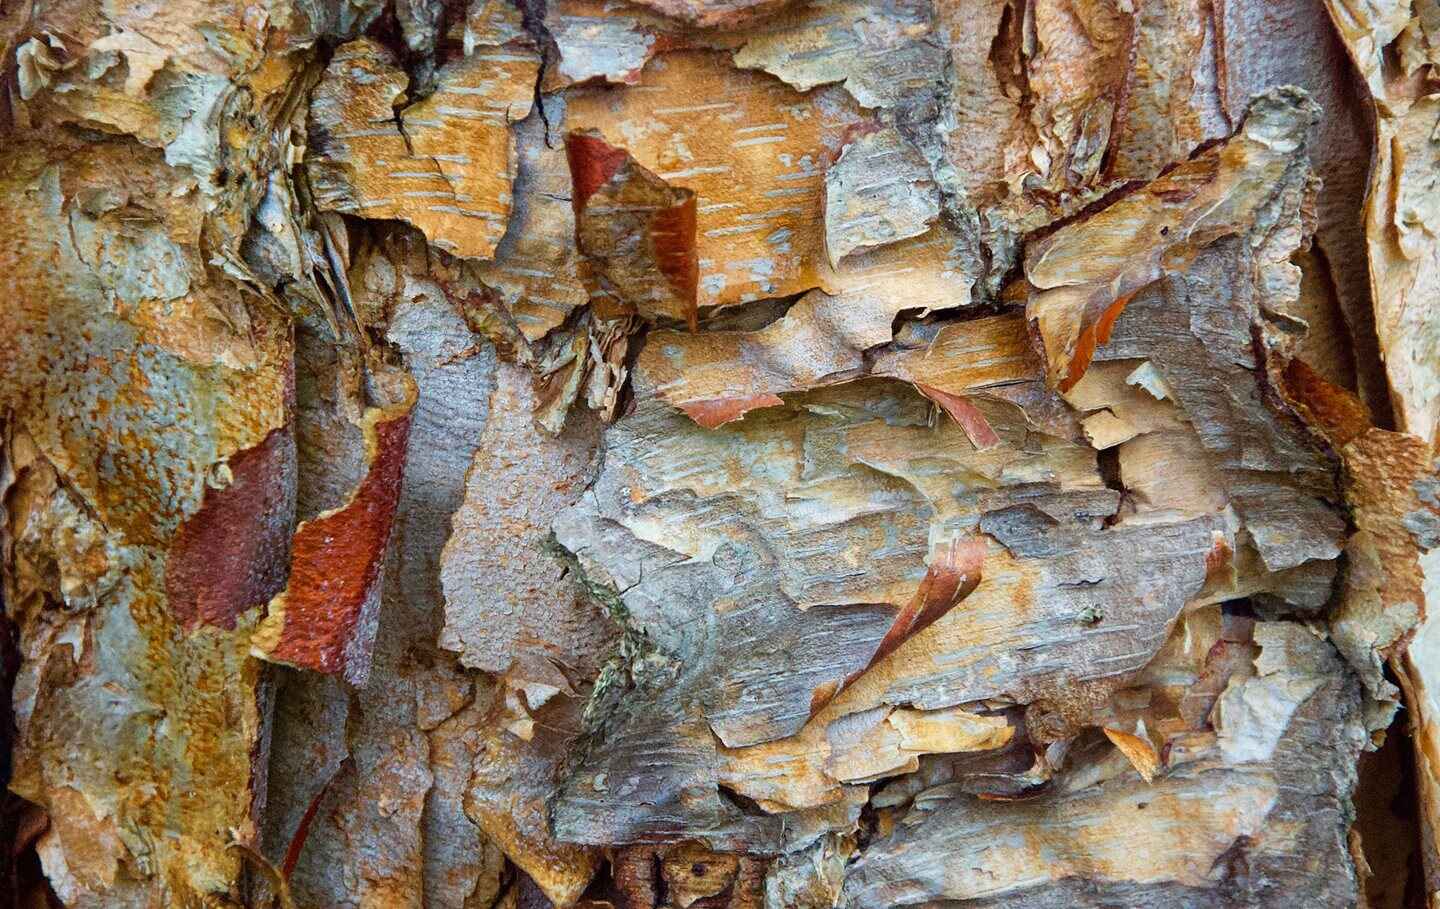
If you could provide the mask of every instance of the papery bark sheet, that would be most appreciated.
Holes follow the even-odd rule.
[[[541,909],[852,909],[912,906],[1440,906],[1440,318],[1440,9],[1435,0],[466,0],[41,2],[0,6],[0,493],[1,889],[24,906]]]

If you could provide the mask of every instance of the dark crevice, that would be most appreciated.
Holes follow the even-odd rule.
[[[533,107],[540,117],[544,130],[546,148],[555,148],[552,129],[545,106],[542,89],[552,55],[558,55],[558,47],[545,23],[547,7],[546,0],[514,0],[522,15],[522,26],[535,43],[540,56],[540,64],[535,81],[533,97]]]
[[[812,290],[808,289],[787,296],[753,301],[738,305],[700,307],[697,325],[702,332],[749,332],[761,330],[785,317],[793,306]]]
[[[1106,487],[1117,492],[1120,498],[1115,513],[1106,518],[1104,522],[1106,527],[1112,526],[1121,519],[1130,496],[1122,480],[1120,460],[1120,446],[1116,445],[1097,452],[1097,464],[1102,480]]]
[[[1377,751],[1362,753],[1357,769],[1357,784],[1353,799],[1355,811],[1354,830],[1358,834],[1361,850],[1373,874],[1365,883],[1366,902],[1374,907],[1422,905],[1423,901],[1413,899],[1423,888],[1421,833],[1416,796],[1415,743],[1406,730],[1408,719],[1405,711],[1399,711],[1385,733],[1385,741]],[[1387,675],[1393,684],[1396,680],[1387,668]]]
[[[9,790],[13,772],[14,747],[19,739],[13,711],[13,689],[21,664],[19,629],[5,614],[4,602],[0,599],[0,901],[0,909],[19,909],[23,906],[61,906],[60,901],[51,889],[43,872],[35,846],[38,839],[48,827],[48,818],[43,809]]]

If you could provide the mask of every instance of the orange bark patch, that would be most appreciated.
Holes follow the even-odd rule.
[[[1121,296],[1108,305],[1093,324],[1083,326],[1076,343],[1076,347],[1064,379],[1059,386],[1060,392],[1066,392],[1072,389],[1083,376],[1093,358],[1095,351],[1108,342],[1116,322],[1135,294],[1131,293]]]
[[[1109,727],[1104,727],[1103,731],[1106,736],[1126,757],[1145,782],[1150,783],[1160,768],[1160,758],[1152,743],[1144,737]]]
[[[1344,388],[1334,385],[1301,359],[1290,360],[1282,373],[1285,394],[1304,411],[1306,417],[1321,429],[1334,446],[1340,448],[1365,432],[1371,425],[1369,414],[1358,397]]]
[[[683,403],[680,408],[697,424],[707,429],[712,429],[741,418],[751,410],[780,405],[784,403],[779,396],[772,394],[762,394],[757,396],[720,399]]]

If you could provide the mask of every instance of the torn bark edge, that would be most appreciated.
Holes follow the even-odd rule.
[[[715,429],[723,425],[740,420],[751,411],[781,406],[785,403],[780,395],[768,391],[752,395],[696,400],[675,403],[693,422],[705,429]],[[1002,441],[980,409],[970,402],[966,396],[954,394],[920,382],[910,382],[916,390],[943,410],[965,433],[970,442],[979,450],[991,449]],[[847,376],[831,381],[823,381],[809,386],[806,390],[847,383],[863,376]],[[878,377],[907,381],[903,377],[873,373]]]
[[[680,409],[698,425],[706,429],[714,429],[731,422],[742,419],[749,411],[783,405],[783,399],[772,393],[764,393],[747,397],[721,398],[698,401],[686,402],[679,405]]]
[[[294,535],[289,582],[269,603],[269,612],[251,639],[251,655],[273,662],[325,673],[342,672],[352,684],[363,684],[369,673],[370,650],[378,617],[381,572],[401,488],[413,407],[417,398],[416,384],[406,376],[402,401],[388,406],[366,408],[362,422],[369,469],[347,504],[301,524]]]
[[[1423,649],[1422,639],[1436,618],[1427,614],[1430,603],[1424,602],[1417,622],[1387,646],[1375,650],[1388,663],[1408,709],[1411,735],[1414,745],[1416,795],[1418,799],[1424,881],[1424,891],[1432,901],[1440,891],[1440,711],[1436,710],[1434,693],[1428,691],[1418,649]],[[1301,360],[1293,358],[1282,374],[1282,392],[1343,456],[1350,443],[1377,429],[1359,396],[1330,382]],[[1423,579],[1425,554],[1417,548],[1418,570]],[[1406,436],[1379,429],[1380,433],[1402,439]],[[1417,446],[1424,443],[1415,436],[1409,437]]]
[[[1000,444],[1001,440],[982,412],[963,396],[953,394],[927,385],[916,383],[914,387],[924,396],[945,411],[961,428],[977,450],[984,450]]]

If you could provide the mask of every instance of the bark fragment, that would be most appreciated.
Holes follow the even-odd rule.
[[[607,89],[583,87],[568,93],[567,129],[598,129],[609,144],[624,148],[638,163],[662,179],[692,189],[696,195],[696,252],[699,263],[699,305],[703,308],[800,293],[819,286],[832,294],[861,289],[877,297],[906,294],[917,307],[959,306],[969,288],[956,235],[942,228],[867,255],[841,269],[831,269],[825,256],[823,223],[810,215],[821,210],[826,168],[867,118],[846,96],[823,89],[806,96],[767,75],[734,70],[720,53],[687,50],[667,54],[644,70],[639,88],[612,98]],[[897,269],[905,275],[897,287],[888,287]],[[733,137],[722,143],[711,140],[717,134]]]
[[[562,129],[564,113],[560,104],[546,104],[516,125],[517,159],[510,224],[496,249],[494,259],[475,267],[478,279],[501,294],[521,333],[533,343],[564,322],[589,300],[581,271],[581,257],[575,246],[574,209],[569,200],[570,176],[562,143],[553,141],[549,131]]]
[[[1050,798],[1022,802],[972,801],[966,797],[916,805],[890,836],[868,848],[847,878],[840,906],[916,905],[938,900],[971,900],[978,904],[1041,906],[1143,899],[1164,904],[1222,905],[1234,899],[1268,902],[1301,894],[1321,901],[1353,899],[1355,883],[1342,833],[1332,822],[1355,779],[1350,767],[1365,737],[1358,716],[1358,686],[1353,676],[1346,676],[1334,650],[1295,623],[1259,623],[1254,630],[1260,653],[1252,675],[1241,666],[1221,697],[1255,705],[1255,712],[1236,716],[1220,708],[1211,716],[1220,737],[1202,750],[1172,755],[1163,773],[1152,783],[1141,782],[1118,751],[1082,746],[1072,758],[1071,784]],[[1285,845],[1263,835],[1266,819],[1283,819],[1304,829],[1327,831],[1311,845],[1333,857],[1334,867],[1298,868],[1290,863]],[[1273,690],[1264,687],[1273,673],[1288,674],[1281,690],[1294,699],[1287,709],[1274,714],[1262,706]],[[1244,750],[1225,746],[1228,735],[1257,745]],[[941,853],[969,857],[956,864],[938,860]]]
[[[603,282],[591,296],[615,297],[617,307],[629,307],[643,318],[685,321],[694,331],[697,318],[696,200],[693,191],[673,186],[637,164],[625,150],[611,146],[596,134],[571,132],[566,138],[566,151],[572,177],[577,244]]]
[[[271,752],[271,802],[283,806],[308,803],[316,785],[316,770],[348,761],[319,810],[291,882],[297,901],[312,905],[487,905],[499,894],[503,855],[462,810],[477,745],[475,737],[496,686],[462,667],[436,643],[444,616],[439,564],[451,517],[463,496],[464,471],[484,432],[494,380],[495,354],[486,342],[472,333],[442,282],[455,280],[441,262],[433,262],[418,234],[400,228],[357,256],[349,276],[360,310],[385,317],[384,335],[401,357],[393,378],[415,396],[403,410],[410,429],[403,454],[405,472],[394,492],[393,519],[371,595],[379,600],[369,679],[360,684],[309,672],[285,674]],[[321,342],[305,361],[308,375],[300,385],[302,460],[310,464],[300,509],[307,516],[342,507],[373,470],[359,424],[375,411],[364,407],[363,363],[352,350]],[[267,835],[271,856],[280,853],[295,827],[294,812],[276,808]],[[331,357],[354,368],[354,377],[330,378]]]
[[[832,268],[851,254],[924,234],[939,215],[940,197],[925,160],[894,128],[883,128],[850,142],[826,175],[826,247]]]
[[[310,112],[307,169],[319,208],[374,218],[402,219],[422,230],[435,246],[462,257],[489,259],[506,231],[517,157],[510,125],[529,114],[540,59],[518,28],[519,11],[509,7],[518,38],[505,44],[477,46],[473,53],[447,63],[436,72],[434,92],[422,100],[405,103],[410,79],[387,49],[372,39],[362,38],[338,48],[315,92]]]
[[[12,696],[15,865],[69,906],[260,905],[343,906],[808,907],[922,905],[1336,906],[1437,893],[1433,553],[1438,547],[1433,330],[1427,324],[1437,16],[1433,0],[1371,6],[1305,0],[1000,0],[616,3],[589,0],[141,6],[68,0],[0,9],[6,71],[0,260],[13,304],[0,317],[0,573],[19,660]],[[1414,737],[1425,879],[1408,880],[1405,819],[1353,794],[1362,750],[1406,744],[1391,722],[1402,697]]]
[[[1026,275],[1032,291],[1026,310],[1045,347],[1049,380],[1063,391],[1074,388],[1095,355],[1149,356],[1226,477],[1228,489],[1269,569],[1279,570],[1338,555],[1344,527],[1327,502],[1335,500],[1332,459],[1267,390],[1288,358],[1284,324],[1270,317],[1297,293],[1294,269],[1281,258],[1296,243],[1307,176],[1302,162],[1305,139],[1314,109],[1295,93],[1277,92],[1257,99],[1237,136],[1085,220],[1064,227],[1026,253]],[[1222,261],[1233,255],[1254,278],[1250,287],[1224,276]],[[1254,259],[1228,237],[1254,231],[1259,249]],[[1111,243],[1143,243],[1144,255],[1104,253]],[[1208,306],[1201,301],[1219,286],[1223,303]],[[1206,375],[1230,375],[1228,389],[1218,388]],[[1138,304],[1144,316],[1126,310]],[[1161,328],[1152,319],[1172,319]]]
[[[267,660],[328,673],[343,672],[347,680],[362,685],[367,678],[380,605],[381,573],[404,473],[415,393],[408,377],[402,378],[399,402],[389,406],[368,408],[361,420],[368,469],[347,504],[326,512],[296,527],[288,587],[269,602],[267,615],[252,639],[252,653]]]

